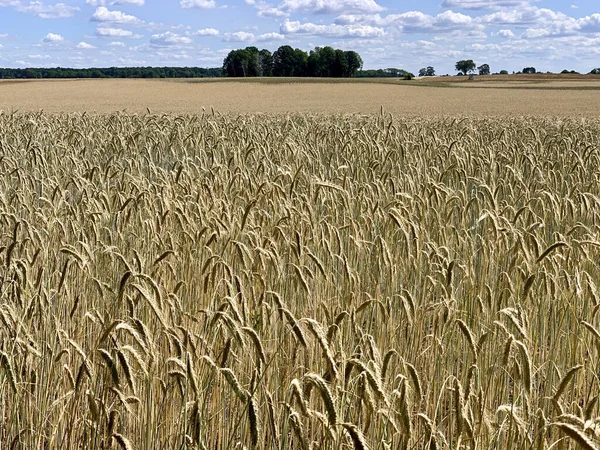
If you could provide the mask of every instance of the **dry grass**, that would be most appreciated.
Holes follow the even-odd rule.
[[[540,82],[536,77],[530,82],[516,81],[492,82],[477,80],[470,82],[464,78],[451,77],[409,81],[384,80],[375,84],[361,79],[354,82],[300,80],[296,79],[286,83],[276,80],[223,81],[195,80],[191,82],[177,82],[161,80],[80,80],[0,81],[0,109],[26,111],[110,113],[117,111],[146,112],[147,108],[156,113],[193,114],[212,107],[223,113],[243,114],[264,113],[357,114],[376,114],[382,106],[392,114],[406,116],[532,116],[595,117],[600,99],[600,80],[587,78],[584,82],[567,80]]]
[[[374,449],[461,449],[598,448],[598,400],[600,239],[600,121],[588,119],[396,119],[388,114],[360,117],[281,115],[260,116],[4,113],[0,115],[0,422],[0,448],[47,449]]]

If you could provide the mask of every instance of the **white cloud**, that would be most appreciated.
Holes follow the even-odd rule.
[[[269,33],[262,34],[256,37],[257,42],[278,41],[284,40],[285,36],[279,33],[273,32]]]
[[[444,0],[441,7],[450,8],[454,8],[472,10],[492,9],[509,8],[521,8],[531,4],[532,0],[448,0]],[[533,0],[534,1],[540,1],[538,0]]]
[[[183,8],[194,8],[207,9],[211,9],[216,7],[216,4],[214,0],[180,0],[180,6]]]
[[[57,42],[64,41],[64,39],[62,35],[52,33],[48,33],[43,40],[45,42]]]
[[[81,49],[95,49],[96,47],[92,45],[82,41],[83,42],[79,42],[76,46],[76,48]]]
[[[102,37],[119,37],[136,38],[140,36],[134,35],[133,31],[125,30],[120,28],[102,27],[98,27],[96,31],[96,35]]]
[[[505,38],[513,38],[516,36],[515,35],[512,30],[508,29],[502,29],[495,33],[493,33],[493,35],[498,36]]]
[[[108,46],[119,47],[123,47],[127,46],[122,42],[118,41],[113,41],[108,44]]]
[[[520,9],[510,10],[504,10],[500,11],[480,17],[478,21],[485,24],[525,26],[536,24],[543,26],[553,23],[573,19],[563,13],[554,11],[550,9],[544,8],[529,7]]]
[[[371,38],[384,36],[386,33],[384,29],[367,25],[339,25],[335,24],[325,25],[321,25],[310,23],[301,23],[298,21],[291,21],[287,20],[280,26],[280,33],[287,35],[305,35],[325,37],[334,37],[338,38],[342,37],[353,38]]]
[[[286,13],[303,12],[314,14],[329,14],[352,13],[374,13],[382,11],[386,9],[375,2],[375,0],[283,0],[277,9]]]
[[[39,54],[31,54],[33,55],[28,55],[28,58],[31,59],[40,60],[44,60],[51,59],[51,56],[46,54],[45,55]]]
[[[223,40],[229,42],[250,42],[254,40],[256,36],[252,33],[242,31],[238,31],[238,32],[229,33],[225,33]]]
[[[290,15],[286,12],[280,10],[280,9],[271,6],[263,2],[257,5],[258,12],[257,15],[258,17],[269,18],[280,18],[287,17]]]
[[[129,5],[142,6],[145,4],[145,0],[116,0],[109,2],[105,0],[86,0],[85,4],[93,6],[104,6],[108,4],[113,5]]]
[[[111,11],[102,6],[98,7],[93,15],[91,20],[97,22],[107,22],[121,24],[128,24],[137,25],[143,23],[140,19],[132,15],[129,15],[117,10]]]
[[[386,9],[374,0],[283,0],[279,5],[275,6],[263,0],[245,0],[246,4],[253,5],[258,11],[257,15],[260,17],[278,18],[287,17],[294,13],[325,14],[344,14],[375,13],[383,11]]]
[[[587,16],[578,20],[577,23],[580,31],[587,32],[596,33],[600,32],[600,13],[595,13],[590,16]]]
[[[280,41],[285,39],[285,36],[279,33],[273,32],[269,33],[261,34],[257,36],[251,32],[239,31],[237,32],[229,33],[225,33],[222,41],[231,42],[261,42]]]
[[[51,19],[72,17],[81,8],[68,5],[64,3],[59,3],[52,5],[46,5],[40,1],[30,1],[27,5],[21,1],[8,0],[10,1],[0,2],[0,6],[15,6],[18,12],[20,12],[33,14],[44,19]]]
[[[192,33],[191,34],[191,35],[196,36],[218,36],[220,32],[216,29],[212,28],[205,28]]]
[[[378,14],[372,15],[343,15],[339,16],[335,19],[335,23],[339,25],[355,25],[360,24],[381,27],[392,26],[397,29],[406,33],[428,33],[435,32],[437,33],[458,30],[473,31],[479,34],[483,31],[484,27],[470,16],[449,10],[435,16],[428,15],[420,11],[410,11],[398,14],[391,14],[386,16],[382,16]]]
[[[159,34],[152,35],[150,41],[152,45],[159,46],[167,46],[187,44],[191,44],[193,42],[189,37],[183,36],[167,31],[167,32]]]

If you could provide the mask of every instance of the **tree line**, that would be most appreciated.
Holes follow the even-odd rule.
[[[479,75],[490,75],[491,73],[489,64],[482,64],[481,66],[477,66],[474,61],[469,59],[470,60],[462,60],[455,63],[455,68],[459,76],[470,75],[475,75],[475,69],[477,69]],[[426,66],[428,67],[421,68],[418,73],[420,77],[434,76],[437,75],[433,66]],[[535,67],[526,67],[515,73],[519,74],[534,74],[539,73]],[[562,74],[580,74],[576,71],[566,69],[560,72]],[[595,68],[590,71],[589,74],[600,74],[600,68]],[[504,75],[509,73],[507,70],[502,70],[497,73]]]
[[[406,80],[414,79],[414,74],[405,70],[401,69],[393,68],[388,68],[386,69],[376,69],[358,70],[354,76],[357,78],[402,78]]]
[[[308,53],[298,48],[293,48],[287,44],[280,47],[273,53],[266,49],[261,50],[253,46],[230,51],[223,63],[223,73],[229,77],[330,77],[345,78],[355,76],[358,70],[362,68],[363,62],[359,54],[354,51],[344,51],[327,46],[323,47],[317,47]]]
[[[18,79],[41,78],[191,78],[222,77],[223,73],[221,68],[177,67],[120,67],[98,68],[78,69],[57,67],[55,68],[28,68],[22,69],[0,68],[0,79]]]

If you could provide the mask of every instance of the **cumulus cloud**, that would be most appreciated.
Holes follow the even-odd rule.
[[[370,14],[384,11],[386,8],[380,5],[374,0],[283,0],[277,5],[272,4],[262,0],[245,0],[246,4],[253,5],[258,11],[257,15],[260,17],[266,17],[277,18],[288,17],[295,13],[322,14],[357,14],[368,13]]]
[[[214,0],[180,0],[180,6],[183,8],[194,8],[207,9],[211,9],[216,7],[216,4]]]
[[[354,12],[361,13],[374,13],[383,11],[385,8],[377,4],[375,0],[284,0],[277,8],[281,11],[288,13],[299,12],[307,12],[313,14],[329,14],[350,13]]]
[[[191,34],[191,35],[196,36],[218,36],[220,32],[216,29],[212,28],[206,28],[204,29],[198,30],[192,33]]]
[[[169,31],[159,34],[152,35],[150,41],[152,45],[159,46],[185,45],[192,43],[192,39],[186,36],[181,36],[175,33]]]
[[[527,6],[531,4],[532,0],[448,0],[444,0],[441,7],[449,8],[453,8],[471,10],[495,9],[506,8],[519,8]],[[533,0],[534,1],[540,1],[538,0]]]
[[[261,42],[280,41],[285,39],[285,36],[279,33],[273,32],[261,34],[257,36],[253,33],[242,31],[237,31],[239,32],[227,33],[224,34],[223,41],[230,42],[243,42],[247,43],[254,42]]]
[[[76,46],[76,48],[81,49],[95,49],[96,47],[92,45],[82,41],[83,42],[79,42]]]
[[[269,33],[267,33],[257,36],[256,41],[258,42],[279,41],[284,40],[285,36],[279,33],[273,32]]]
[[[72,17],[81,8],[68,5],[64,3],[59,3],[52,5],[46,5],[40,1],[33,1],[26,3],[19,1],[8,0],[4,2],[0,1],[0,6],[12,6],[16,7],[16,10],[20,12],[32,14],[44,19],[52,19]]]
[[[113,5],[129,5],[142,6],[145,4],[145,0],[116,0],[109,2],[105,0],[86,0],[85,4],[93,6],[104,6],[108,4],[112,6]]]
[[[97,22],[108,22],[120,24],[125,24],[138,25],[144,22],[136,17],[132,15],[126,14],[120,11],[116,10],[113,11],[109,10],[105,7],[101,6],[102,7],[98,7],[93,15],[91,20]]]
[[[465,30],[474,31],[481,33],[484,27],[480,24],[471,16],[455,12],[449,10],[435,16],[428,15],[420,11],[410,11],[399,14],[390,14],[386,16],[382,16],[378,14],[372,15],[343,15],[339,16],[335,19],[335,23],[339,25],[355,25],[359,24],[380,27],[392,26],[406,33],[420,33],[443,32],[458,30]]]
[[[256,36],[252,33],[242,31],[238,31],[238,32],[229,33],[225,33],[223,40],[229,42],[250,42],[254,40]]]
[[[59,34],[49,33],[44,37],[43,41],[46,42],[50,42],[54,43],[57,42],[64,41],[64,37]]]
[[[513,38],[516,36],[515,35],[512,30],[508,29],[502,29],[492,35],[497,36],[499,36],[505,38]]]
[[[298,21],[291,21],[287,20],[280,26],[280,32],[285,35],[301,35],[327,37],[343,38],[371,38],[384,36],[386,33],[384,29],[367,25],[340,25],[336,24],[324,25],[320,25],[312,23],[301,23]]]
[[[96,35],[100,37],[105,37],[120,38],[118,37],[134,38],[141,37],[135,34],[131,31],[119,28],[105,27],[98,27],[96,31]]]

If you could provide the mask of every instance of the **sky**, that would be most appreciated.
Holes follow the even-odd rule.
[[[539,71],[559,72],[564,69],[585,73],[600,66],[600,1],[594,0],[224,0],[0,0],[0,67],[45,67],[178,66],[220,67],[228,51],[252,45],[273,51],[283,44],[309,51],[318,45],[357,51],[363,59],[365,69],[394,67],[417,73],[421,67],[433,66],[438,74],[455,74],[455,61],[472,58],[477,65],[488,64],[493,73],[501,70],[516,71],[532,66]]]

